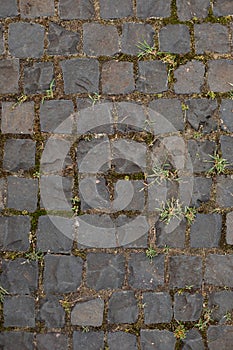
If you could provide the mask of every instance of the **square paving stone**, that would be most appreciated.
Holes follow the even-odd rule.
[[[157,60],[158,61],[143,61],[139,62],[139,74],[138,79],[136,84],[138,92],[139,91],[145,93],[157,93],[167,91],[168,87],[167,66],[166,64],[162,62]]]
[[[148,232],[150,227],[146,217],[142,215],[137,215],[129,217],[125,215],[120,215],[115,219],[116,230],[117,246],[127,248],[146,248],[147,244]]]
[[[40,107],[40,123],[42,132],[47,132],[61,134],[59,133],[70,134],[72,131],[72,120],[71,115],[74,111],[73,103],[69,100],[51,100],[49,101],[45,101]]]
[[[0,217],[0,247],[1,251],[27,251],[29,248],[29,234],[31,226],[30,224],[30,220],[29,216],[11,216],[9,217]]]
[[[100,177],[96,178],[95,176],[90,178],[90,176],[79,180],[79,196],[81,203],[81,210],[84,211],[89,209],[93,209],[93,208],[101,210],[105,209],[109,209],[110,203],[110,196],[109,192],[107,188],[107,184],[105,179]]]
[[[174,297],[174,318],[179,321],[183,321],[185,322],[198,320],[201,316],[202,310],[203,298],[201,294],[196,294],[184,293],[180,295],[180,294],[176,293]]]
[[[209,295],[208,302],[208,306],[210,310],[212,310],[211,314],[211,318],[221,323],[223,323],[227,322],[225,315],[229,312],[232,312],[233,308],[233,292],[231,291],[221,291],[217,292],[214,292]]]
[[[127,323],[131,324],[136,322],[138,317],[138,310],[137,301],[134,295],[134,291],[120,291],[118,292],[114,292],[110,298],[109,302],[108,317],[108,322],[111,323]]]
[[[202,336],[198,330],[194,328],[193,328],[186,333],[186,337],[182,341],[184,345],[183,344],[182,350],[204,350],[204,343],[202,337]]]
[[[215,147],[215,143],[209,140],[203,141],[189,140],[188,143],[188,149],[189,155],[191,159],[193,170],[195,172],[201,172],[208,171],[213,165],[213,159],[210,157],[214,155]]]
[[[117,117],[117,124],[116,126],[118,130],[123,132],[138,131],[145,131],[146,116],[146,112],[144,108],[140,105],[135,103],[125,102],[120,102],[115,104]]]
[[[9,332],[2,332],[0,336],[0,347],[2,347],[2,349],[10,350],[14,350],[15,348],[16,343],[17,345],[17,349],[20,350],[33,350],[34,346],[33,343],[34,339],[34,335],[33,333],[25,332],[18,332],[20,331],[15,332],[11,332],[7,331]]]
[[[96,332],[90,331],[86,333],[78,331],[74,331],[73,334],[73,347],[74,349],[83,350],[95,350],[104,349],[104,332],[102,331]]]
[[[228,168],[232,169],[233,167],[233,138],[232,136],[222,135],[220,137],[220,142],[222,154],[222,156],[225,160],[226,159],[229,164],[227,167]]]
[[[1,55],[4,54],[5,50],[4,39],[4,29],[2,25],[0,25],[0,53]]]
[[[59,302],[60,298],[58,297],[52,296],[50,295],[40,300],[40,304],[39,317],[40,321],[44,322],[46,327],[49,328],[60,328],[64,326],[65,324],[65,311]]]
[[[3,94],[14,93],[18,93],[18,89],[19,89],[18,85],[19,77],[19,60],[17,59],[12,59],[8,58],[10,59],[1,59],[0,62],[0,93]],[[1,14],[1,9],[0,12]]]
[[[219,176],[217,177],[216,194],[216,199],[217,205],[219,205],[221,207],[233,207],[233,178],[230,176]]]
[[[166,246],[178,248],[184,248],[185,244],[186,220],[178,220],[176,221],[171,221],[170,224],[164,223],[160,221],[157,222],[155,226],[156,232],[157,247],[164,247]]]
[[[138,49],[138,45],[139,45],[145,41],[146,41],[149,46],[153,46],[154,44],[154,39],[153,39],[155,32],[152,26],[148,24],[136,23],[125,23],[123,24],[122,33],[122,43],[121,48],[123,53],[126,53],[132,55],[137,55],[140,51],[139,47]]]
[[[144,190],[144,185],[143,181],[137,180],[128,181],[126,180],[118,180],[115,185],[114,188],[114,195],[115,201],[113,204],[113,209],[117,211],[122,210],[124,210],[129,211],[127,210],[142,211],[144,208],[145,202],[145,198],[143,188]]]
[[[73,234],[74,236],[73,227],[73,221],[72,219],[56,216],[49,216],[40,216],[38,221],[37,242],[37,250],[44,252],[63,253],[67,253],[71,252],[72,247],[73,243]]]
[[[4,18],[17,16],[18,15],[17,0],[9,0],[5,1],[1,1],[0,6],[0,18]]]
[[[80,302],[75,305],[71,313],[71,325],[90,326],[97,327],[101,326],[103,322],[104,302],[102,299],[98,298],[92,300]]]
[[[63,210],[70,211],[71,209],[72,187],[73,183],[73,179],[68,177],[64,177],[56,175],[49,176],[41,176],[40,184],[41,206],[48,210]]]
[[[232,245],[233,245],[233,212],[229,212],[231,213],[227,213],[226,218],[226,243]]]
[[[191,248],[209,248],[218,247],[220,242],[222,226],[222,216],[218,214],[197,214],[194,221],[191,226],[190,237],[190,244]]]
[[[116,255],[104,253],[89,253],[87,256],[87,286],[96,290],[107,289],[114,289],[121,288],[124,282],[125,270],[125,259],[123,255]]]
[[[190,99],[186,101],[185,102],[188,108],[186,112],[186,116],[187,120],[192,127],[196,130],[200,130],[203,134],[209,133],[213,131],[216,131],[218,127],[217,112],[218,105],[216,100],[212,100],[203,98],[202,99],[198,98],[194,99]]]
[[[147,0],[146,2],[142,0],[137,0],[137,17],[142,18],[161,17],[169,17],[170,15],[170,10],[171,2],[172,1],[168,0],[165,2],[162,0],[155,0],[157,1],[151,0]]]
[[[174,98],[170,99],[165,99],[161,98],[161,99],[152,100],[149,104],[149,108],[160,114],[170,123],[171,123],[174,128],[179,131],[183,131],[184,129],[184,118],[182,114],[182,110],[181,103],[178,99]],[[152,117],[153,113],[151,113]]]
[[[129,62],[110,61],[108,62],[104,62],[102,68],[102,87],[103,93],[108,94],[126,94],[135,91],[135,85],[133,67],[133,63]]]
[[[9,46],[9,50],[12,56],[20,58],[25,58],[29,57],[38,58],[42,56],[44,52],[44,37],[45,31],[44,27],[38,24],[26,23],[11,23],[9,26],[9,36],[8,40]]]
[[[208,329],[207,333],[207,337],[208,345],[209,350],[219,350],[219,349],[223,350],[227,350],[231,348],[233,343],[233,326],[210,326]]]
[[[162,28],[159,32],[159,50],[163,52],[182,54],[190,52],[191,48],[190,45],[191,45],[189,29],[186,25],[180,24],[168,24],[168,25]]]
[[[47,53],[50,55],[66,55],[77,54],[78,52],[78,46],[80,43],[80,33],[67,30],[63,27],[54,23],[50,23],[49,25],[48,40],[48,46]]]
[[[208,63],[208,80],[209,90],[216,92],[226,92],[231,90],[232,88],[230,84],[233,80],[233,61],[226,59],[219,59],[217,60],[210,60]]]
[[[46,255],[44,259],[45,260],[44,281],[44,287],[45,293],[68,293],[75,292],[80,286],[82,278],[82,272],[83,262],[80,257],[71,256],[53,255]]]
[[[28,170],[34,167],[35,165],[35,160],[36,142],[32,141],[33,140],[19,139],[7,139],[4,147],[3,168],[6,170],[11,171]]]
[[[6,296],[4,299],[3,307],[4,321],[4,327],[35,327],[35,305],[34,298],[33,298],[29,296]]]
[[[122,18],[126,17],[133,16],[133,1],[131,0],[119,0],[116,2],[111,1],[113,0],[101,0],[99,1],[100,5],[100,17],[106,19]]]
[[[52,16],[56,13],[55,12],[54,0],[40,0],[39,2],[36,0],[30,0],[30,2],[27,0],[20,0],[19,2],[20,12],[21,18],[31,18]]]
[[[152,261],[148,259],[145,253],[132,253],[129,258],[129,283],[130,287],[137,289],[143,289],[143,290],[155,288],[164,284],[164,255],[161,254],[153,258]]]
[[[48,333],[46,334],[38,334],[36,335],[37,349],[40,350],[51,350],[49,349],[58,350],[63,350],[68,348],[68,339],[67,335],[58,333]]]
[[[12,294],[30,294],[36,291],[38,284],[38,263],[35,261],[28,261],[22,258],[18,258],[14,260],[3,260],[1,267],[3,271],[0,276],[1,285],[5,289]]]
[[[119,52],[120,49],[119,44],[119,37],[116,26],[110,25],[104,25],[96,23],[85,23],[83,26],[83,49],[84,53],[90,56],[111,56]]]
[[[233,14],[233,4],[231,0],[215,0],[213,4],[213,12],[214,16],[228,16]]]
[[[96,59],[86,58],[76,58],[62,61],[61,64],[63,74],[65,94],[79,93],[94,93],[94,92],[98,93],[99,89],[99,64]]]
[[[192,190],[192,197],[190,205],[195,207],[199,207],[202,203],[205,203],[209,201],[210,199],[211,189],[212,183],[212,179],[208,178],[196,177],[194,177],[193,189]]]
[[[38,191],[38,179],[21,178],[12,176],[7,177],[7,207],[22,211],[26,210],[30,212],[34,212],[37,208],[37,204],[38,198],[37,199]]]
[[[13,109],[12,108],[13,104],[8,102],[4,102],[2,105],[1,132],[4,134],[12,133],[17,134],[33,134],[34,112],[34,103],[32,102],[25,102]]]
[[[220,119],[220,120],[222,124],[221,128],[226,131],[233,132],[233,100],[229,99],[222,99],[222,100],[219,113]]]
[[[118,331],[120,332],[116,332],[108,333],[108,345],[110,350],[119,350],[117,349],[126,350],[136,350],[138,349],[137,344],[137,340],[135,335],[126,333],[127,332]]]
[[[145,324],[164,323],[170,323],[173,315],[172,301],[169,293],[161,292],[156,293],[154,292],[146,292],[148,293],[143,293],[144,315],[144,320]]]
[[[208,0],[194,0],[190,1],[184,0],[177,0],[177,10],[178,16],[181,21],[184,21],[192,19],[194,17],[200,18],[204,18],[208,16],[208,13],[210,5],[210,1]]]
[[[184,255],[180,256],[174,256],[170,257],[169,262],[169,283],[171,288],[183,288],[188,285],[192,285],[195,289],[201,287],[202,281],[202,261],[201,257],[197,256],[187,256]]]
[[[233,287],[233,255],[223,255],[211,254],[207,256],[206,261],[206,268],[205,275],[204,280],[205,278],[205,283],[208,284],[216,286],[220,286]]]
[[[195,45],[195,49],[197,54],[202,54],[206,52],[210,52],[225,53],[229,52],[230,49],[228,39],[228,29],[227,27],[217,23],[203,23],[194,25]]]
[[[175,338],[173,333],[169,331],[165,330],[156,330],[158,329],[153,330],[149,330],[143,329],[140,333],[140,339],[141,349],[144,350],[154,350],[156,345],[156,350],[175,350],[176,339]]]
[[[53,63],[51,62],[36,62],[31,66],[26,66],[24,70],[24,90],[26,94],[30,94],[45,93],[50,87],[50,85],[53,79]]]
[[[92,19],[95,13],[93,0],[60,0],[59,3],[59,10],[60,18],[69,20],[76,19]]]
[[[174,73],[174,77],[176,81],[174,85],[175,93],[179,94],[183,94],[200,93],[202,87],[204,83],[204,79],[205,67],[203,63],[195,60],[192,60],[185,64],[180,66],[176,69]]]

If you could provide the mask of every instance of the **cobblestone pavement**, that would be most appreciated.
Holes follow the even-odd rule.
[[[179,350],[228,350],[233,349],[233,106],[233,4],[232,0],[14,0],[2,1],[0,5],[0,94],[1,111],[0,236],[1,264],[0,284],[1,318],[0,348],[7,350],[73,350]]]

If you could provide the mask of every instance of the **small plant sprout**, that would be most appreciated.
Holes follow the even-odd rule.
[[[55,79],[54,79],[50,82],[49,89],[48,88],[45,92],[46,95],[42,98],[42,102],[43,104],[45,99],[53,98],[54,96],[53,91],[55,84]]]
[[[33,177],[36,178],[40,178],[40,174],[41,175],[39,171],[35,171],[33,174]]]
[[[27,96],[23,94],[22,96],[21,94],[21,96],[17,98],[17,102],[14,104],[13,105],[11,108],[13,110],[18,106],[20,105],[27,100],[28,97]]]
[[[189,207],[186,206],[184,210],[184,216],[187,220],[187,221],[190,225],[194,220],[197,213],[197,210],[195,208]]]
[[[207,93],[207,97],[208,97],[213,100],[216,98],[216,95],[214,91],[208,91]]]
[[[213,174],[216,173],[218,175],[225,172],[227,166],[230,165],[226,159],[222,158],[219,154],[215,152],[214,156],[210,155],[209,155],[212,160],[206,162],[210,162],[214,164],[213,165],[208,171],[209,174]]]
[[[181,108],[182,106],[182,111],[186,111],[189,110],[188,104],[187,106],[185,103],[182,103]]]
[[[156,251],[151,245],[146,251],[146,255],[148,259],[149,258],[151,261],[152,263],[152,259],[156,256],[157,256],[158,253]]]
[[[79,210],[80,204],[80,198],[79,200],[78,196],[74,196],[76,197],[72,198],[72,211],[75,212],[73,213],[77,215]]]
[[[201,317],[196,325],[195,323],[195,328],[196,326],[199,330],[203,331],[207,328],[209,323],[210,323],[211,320],[212,322],[211,315],[211,310],[207,308],[205,310],[202,319]]]
[[[88,333],[90,330],[88,326],[82,326],[82,332],[84,333]]]
[[[137,46],[139,49],[140,50],[137,56],[140,59],[144,57],[145,56],[152,54],[152,55],[156,55],[156,50],[154,46],[150,46],[145,40],[143,42],[139,42]]]
[[[167,245],[165,245],[163,249],[163,252],[166,254],[168,254],[170,250],[170,247]]]
[[[224,319],[228,322],[232,321],[232,316],[231,312],[227,312],[224,316]]]
[[[37,251],[33,250],[33,251],[26,254],[25,256],[28,262],[29,261],[40,261],[43,257],[43,252],[39,251]]]
[[[165,204],[163,201],[162,206],[162,208],[158,208],[156,209],[160,211],[160,219],[167,224],[169,224],[172,218],[182,219],[184,215],[183,214],[183,210],[180,202],[179,199],[176,199],[172,198],[172,199],[168,201]]]
[[[160,166],[158,165],[154,165],[152,169],[152,173],[151,175],[147,175],[147,178],[154,178],[154,181],[151,182],[150,185],[156,182],[159,184],[164,180],[173,180],[177,179],[177,170],[171,171],[173,170],[168,169],[169,165],[170,164],[164,164]]]
[[[196,133],[195,131],[193,135],[194,139],[199,139],[204,135],[200,132],[196,131]]]
[[[89,94],[88,96],[92,102],[93,107],[98,101],[99,103],[101,96],[101,95],[95,92],[96,93],[92,93],[94,94],[92,95]]]
[[[1,304],[4,300],[5,295],[8,295],[9,294],[8,291],[1,286],[0,287],[0,302]]]
[[[177,340],[182,340],[186,338],[186,334],[187,332],[184,325],[180,322],[178,322],[178,326],[176,328],[174,332],[174,335]]]

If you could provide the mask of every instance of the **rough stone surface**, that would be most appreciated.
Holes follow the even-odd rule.
[[[202,261],[200,257],[196,256],[187,256],[184,255],[180,256],[174,256],[170,257],[169,262],[169,283],[171,288],[183,288],[187,285],[191,285],[195,288],[200,288],[202,281]]]
[[[219,205],[221,207],[232,207],[233,205],[233,178],[232,180],[231,176],[220,176],[217,178],[216,193],[216,199],[217,205]]]
[[[137,90],[144,93],[150,93],[148,94],[158,93],[166,91],[168,87],[167,66],[166,64],[160,61],[143,61],[139,62],[139,75],[138,77],[136,87],[137,85]]]
[[[129,217],[125,215],[119,215],[115,221],[116,228],[117,246],[125,248],[147,248],[147,242],[149,227],[149,225],[146,217],[142,215],[137,215]]]
[[[45,322],[45,326],[48,328],[59,328],[64,326],[65,322],[65,311],[61,305],[59,301],[60,298],[55,296],[48,296],[41,299],[40,304],[39,317],[40,321]]]
[[[233,212],[229,212],[231,213],[227,213],[226,218],[226,228],[227,226],[226,233],[226,243],[232,245],[233,245]]]
[[[172,301],[170,296],[168,293],[162,292],[154,293],[156,292],[146,292],[148,293],[143,293],[144,314],[144,318],[145,324],[164,323],[168,323],[171,321],[173,314],[172,305]]]
[[[94,92],[98,93],[99,87],[98,88],[99,80],[99,64],[97,60],[89,58],[76,58],[69,60],[65,60],[61,62],[61,65],[63,73],[64,85],[64,89],[66,94],[79,93],[94,93]]]
[[[48,349],[61,350],[66,349],[68,346],[68,338],[66,335],[58,333],[49,333],[45,334],[37,334],[36,338],[37,344],[37,349],[40,350],[50,350]]]
[[[221,127],[224,131],[233,132],[233,101],[230,99],[222,99],[222,103],[221,104],[219,113],[221,122]]]
[[[53,79],[53,63],[51,62],[37,62],[30,66],[26,66],[24,70],[24,90],[26,94],[28,94],[45,93],[50,87],[50,85]]]
[[[8,139],[6,141],[4,149],[3,168],[9,171],[29,170],[35,166],[35,156],[36,144],[34,141],[30,140],[26,140],[20,139],[21,140],[13,139]]]
[[[169,331],[165,330],[156,330],[158,329],[152,330],[148,330],[144,329],[146,330],[141,330],[140,334],[141,336],[141,349],[144,350],[153,350],[155,349],[155,345],[156,343],[157,350],[175,350],[176,339],[175,338],[173,333]]]
[[[118,199],[121,201],[117,201],[114,206],[113,204],[113,209],[118,210],[131,210],[142,211],[144,208],[145,202],[144,191],[142,191],[144,187],[144,185],[143,181],[137,180],[130,181],[124,180],[118,180],[116,183],[114,188],[115,192],[115,196],[116,200]],[[127,198],[127,193],[130,193],[132,197],[131,202],[127,205],[125,205],[129,202],[129,198]],[[120,194],[125,193],[126,196],[122,195]]]
[[[201,172],[208,171],[213,165],[213,161],[210,155],[212,156],[214,155],[215,147],[215,143],[211,141],[207,140],[208,141],[201,141],[189,140],[188,143],[188,149],[190,158],[191,158],[193,170],[195,172]]]
[[[72,170],[72,162],[71,158],[69,154],[71,146],[71,142],[67,140],[56,137],[51,136],[45,144],[44,151],[43,149],[43,154],[40,161],[40,174],[46,175],[53,174],[62,174],[62,171],[68,170]]]
[[[104,347],[104,333],[105,332],[101,331],[96,332],[92,331],[87,332],[87,333],[79,331],[74,331],[73,336],[73,345],[74,349],[85,350],[96,350],[103,349]]]
[[[204,345],[201,334],[200,333],[197,329],[193,328],[186,333],[186,337],[182,341],[184,345],[183,344],[182,350],[204,350]]]
[[[192,197],[190,205],[195,207],[199,207],[204,201],[204,203],[209,201],[210,200],[210,196],[212,183],[212,179],[208,178],[200,177],[194,177],[194,180],[192,193]]]
[[[28,216],[12,216],[8,217],[0,217],[0,247],[2,251],[27,251],[29,248],[29,238],[30,224],[30,220]]]
[[[229,164],[227,167],[228,168],[232,169],[233,167],[233,137],[231,136],[224,135],[220,136],[220,142],[222,154],[222,156],[225,160],[226,159]]]
[[[87,301],[77,303],[74,307],[71,313],[71,324],[74,325],[89,326],[98,327],[102,325],[103,319],[104,306],[104,302],[102,299],[98,298],[99,299],[95,299]]]
[[[114,94],[124,94],[129,93],[134,91],[135,87],[133,68],[133,63],[129,62],[108,61],[110,62],[104,62],[102,68],[102,87],[103,93]]]
[[[136,322],[138,317],[138,308],[136,299],[134,295],[133,291],[121,291],[117,292],[114,292],[111,297],[109,301],[108,320],[109,323],[129,323],[131,324]]]
[[[61,217],[57,216],[46,216],[48,215],[39,217],[38,225],[37,238],[37,247],[39,251],[45,252],[49,251],[55,253],[67,253],[71,252],[73,242],[72,238],[74,234],[73,231],[73,220],[71,219]]]
[[[155,32],[152,26],[148,24],[136,23],[128,22],[130,23],[124,23],[122,31],[122,43],[121,48],[122,52],[128,54],[132,55],[136,55],[140,52],[140,48],[138,46],[145,41],[146,41],[148,45],[152,47],[154,43],[153,37],[155,33]]]
[[[18,258],[14,260],[3,260],[1,267],[3,271],[0,276],[1,286],[5,289],[12,294],[31,294],[37,290],[38,284],[38,266],[37,262],[33,261],[28,261],[22,258]]]
[[[131,0],[120,0],[116,3],[111,1],[112,0],[100,0],[100,17],[106,19],[111,19],[128,17],[133,15],[133,1]]]
[[[4,326],[7,327],[35,327],[35,305],[34,298],[33,298],[29,296],[6,296],[4,299],[3,307],[4,319]]]
[[[209,70],[208,71],[208,80],[209,90],[216,92],[226,92],[232,89],[231,85],[230,84],[233,80],[233,61],[225,59],[219,59],[217,60],[210,60],[208,63]]]
[[[4,54],[5,50],[4,39],[3,33],[4,35],[4,29],[2,25],[0,25],[0,55]]]
[[[231,313],[233,309],[233,292],[231,291],[220,291],[218,292],[212,292],[209,296],[208,302],[208,306],[212,311],[211,315],[212,319],[213,319],[221,323],[223,323],[227,322],[226,318],[226,314],[229,312]]]
[[[17,4],[17,0],[10,0],[8,1],[1,1],[0,8],[0,18],[4,18],[17,16],[18,14]]]
[[[6,200],[6,180],[2,178],[0,180],[0,211],[5,208]]]
[[[12,59],[8,58],[10,59],[1,59],[0,62],[0,94],[17,93],[18,91],[19,71],[19,60],[17,59]]]
[[[210,4],[209,0],[195,0],[191,1],[181,0],[177,0],[177,10],[178,16],[181,21],[184,21],[192,19],[194,17],[200,18],[204,18],[208,16],[208,12],[210,5]]]
[[[214,350],[223,349],[225,350],[230,349],[233,343],[233,327],[231,326],[210,326],[207,333],[208,346],[209,350]]]
[[[34,111],[34,103],[32,102],[25,102],[22,104],[17,106],[17,108],[12,109],[12,108],[14,104],[7,102],[6,102],[2,104],[1,132],[4,134],[12,133],[17,134],[31,134],[33,133]]]
[[[20,177],[9,176],[7,179],[7,207],[22,211],[25,210],[30,212],[34,212],[37,207],[38,179],[18,178]]]
[[[180,24],[175,25],[171,24],[168,24],[168,25],[162,28],[159,32],[159,50],[163,52],[175,53],[180,54],[184,54],[189,52],[191,48],[190,47],[191,41],[190,43],[190,38],[189,29],[186,25]]]
[[[9,26],[9,40],[8,38],[9,46],[9,50],[12,56],[20,58],[25,58],[29,57],[38,58],[42,56],[44,51],[44,31],[45,33],[44,27],[38,24],[26,23],[11,23]]]
[[[193,248],[209,248],[218,247],[220,242],[222,226],[222,216],[218,214],[197,214],[195,220],[191,226],[190,239],[190,246]]]
[[[142,0],[137,0],[137,9],[136,7],[137,13],[137,17],[142,18],[161,17],[169,17],[170,15],[170,9],[171,1],[169,0],[164,3],[164,1],[162,0],[157,0],[156,2],[152,0],[149,0],[145,2]]]
[[[46,255],[44,261],[45,259],[44,282],[44,289],[46,293],[66,293],[75,292],[81,283],[82,275],[82,268],[83,262],[81,258],[73,256],[53,255]]]
[[[174,73],[174,76],[176,80],[174,87],[175,91],[175,93],[183,94],[200,93],[203,85],[204,83],[204,78],[205,68],[202,62],[196,61],[197,60],[192,60],[176,69]]]
[[[162,254],[155,257],[151,261],[147,258],[145,253],[131,253],[129,260],[129,284],[132,288],[145,290],[147,289],[151,289],[155,288],[164,284],[164,257]]]
[[[121,288],[123,284],[124,280],[125,270],[124,263],[125,265],[125,258],[121,255],[116,255],[104,253],[89,253],[87,256],[87,286],[96,290],[107,289],[114,289]]]
[[[233,256],[231,255],[223,255],[211,254],[207,256],[206,263],[205,279],[205,283],[216,286],[221,286],[232,287],[233,285]]]
[[[210,52],[225,53],[229,52],[230,49],[228,41],[228,29],[227,27],[217,23],[216,24],[212,23],[204,23],[200,24],[196,24],[194,27],[195,43],[196,54],[202,54],[206,52]]]
[[[33,350],[33,346],[34,334],[29,332],[18,332],[20,331],[15,332],[11,331],[6,331],[8,332],[2,332],[0,336],[0,346],[4,349],[8,349],[10,350],[15,348],[15,344],[17,344],[17,348],[20,350]]]
[[[48,46],[47,53],[50,55],[66,55],[77,54],[78,52],[78,47],[80,44],[80,33],[67,30],[60,26],[54,23],[50,23],[49,27],[48,38]]]
[[[92,0],[60,0],[59,5],[59,10],[60,18],[62,19],[66,19],[70,20],[75,19],[89,19],[93,18],[95,12],[94,9],[94,4]]]
[[[180,296],[177,292],[174,297],[174,318],[179,321],[195,321],[199,319],[201,315],[202,310],[203,298],[201,294],[196,294],[184,293]]]
[[[83,49],[84,53],[90,56],[110,56],[115,54],[119,52],[119,36],[116,27],[111,25],[104,25],[96,23],[87,23],[83,25]]]
[[[155,224],[157,243],[158,247],[162,247],[166,246],[178,248],[184,248],[185,242],[186,222],[187,221],[183,220],[176,224],[176,221],[171,221],[171,223],[169,224],[164,223],[160,221],[157,221],[156,226]]]
[[[203,134],[209,133],[213,131],[216,131],[218,126],[217,115],[217,101],[203,98],[202,99],[198,98],[194,99],[190,99],[184,102],[188,106],[188,110],[186,112],[186,116],[189,123],[195,130],[200,130]]]
[[[120,102],[116,104],[117,122],[117,126],[116,126],[118,130],[123,132],[138,131],[145,131],[146,115],[146,113],[144,109],[141,105],[129,102]]]
[[[20,10],[20,14],[22,18],[32,18],[48,16],[53,16],[55,12],[54,0],[42,0],[38,2],[37,0],[30,0],[30,4],[27,0],[20,0],[19,3]]]
[[[81,203],[81,210],[85,211],[86,210],[93,208],[101,210],[109,208],[110,204],[110,195],[108,189],[107,191],[106,181],[104,178],[98,177],[97,179],[94,175],[94,177],[84,177],[86,178],[80,180],[79,183],[79,195]]]
[[[111,350],[119,350],[117,349],[126,350],[130,349],[133,350],[138,350],[136,337],[135,335],[120,331],[119,331],[117,332],[108,333],[108,345],[110,349]]]
[[[232,15],[233,13],[233,5],[231,1],[229,0],[215,0],[213,6],[213,14],[216,16],[225,16]]]

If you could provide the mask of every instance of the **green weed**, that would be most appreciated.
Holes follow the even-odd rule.
[[[226,167],[230,165],[226,159],[222,158],[222,156],[221,156],[215,152],[214,156],[210,155],[209,155],[212,159],[211,161],[207,161],[205,162],[209,162],[213,163],[213,165],[207,172],[207,173],[212,174],[216,174],[218,175],[224,173],[226,169]]]
[[[152,54],[152,55],[156,55],[156,50],[154,46],[150,46],[145,40],[143,42],[139,42],[137,46],[139,48],[139,52],[137,56],[140,59],[144,57],[145,56]]]
[[[91,101],[92,101],[92,103],[93,107],[96,103],[100,101],[101,95],[95,92],[96,93],[92,93],[94,94],[92,95],[89,94],[88,96]]]
[[[182,340],[186,338],[186,336],[187,330],[186,330],[184,325],[180,322],[178,322],[178,325],[174,332],[174,335],[177,340]]]
[[[154,248],[150,246],[146,251],[146,255],[148,259],[149,258],[151,261],[152,263],[152,259],[156,256],[158,255],[158,254]]]
[[[55,79],[54,79],[50,82],[49,89],[46,90],[45,93],[47,95],[43,96],[42,100],[42,104],[43,104],[45,99],[53,98],[54,97],[53,90],[55,86]]]
[[[0,302],[2,303],[4,300],[5,295],[8,295],[10,293],[8,291],[1,286],[0,287]]]

